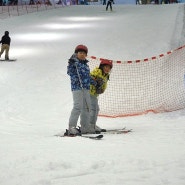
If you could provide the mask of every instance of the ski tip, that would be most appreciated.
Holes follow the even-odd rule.
[[[96,137],[101,139],[102,137],[103,139],[103,135],[101,134]]]
[[[91,139],[100,140],[104,137],[103,136],[101,133],[100,135],[89,137]]]

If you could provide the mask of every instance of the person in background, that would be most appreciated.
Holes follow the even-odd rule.
[[[75,53],[73,54],[69,60],[67,68],[67,73],[70,77],[71,83],[71,87],[73,98],[73,107],[69,120],[69,128],[64,134],[65,136],[70,135],[68,136],[74,135],[78,135],[90,133],[95,133],[95,129],[91,129],[89,124],[91,107],[90,96],[90,91],[89,93],[90,88],[91,78],[90,73],[90,69],[88,65],[88,61],[89,62],[86,58],[88,52],[88,48],[84,45],[78,45],[75,49]],[[80,116],[80,123],[81,127],[77,129],[77,122],[79,118]]]
[[[109,6],[110,6],[110,10],[112,11],[112,4],[114,4],[114,0],[108,0],[106,8],[106,12],[107,11]]]
[[[136,5],[139,4],[140,6],[140,0],[136,0]]]
[[[99,67],[97,67],[90,73],[92,78],[95,82],[93,85],[91,82],[90,89],[91,105],[90,122],[91,128],[94,128],[96,133],[103,132],[107,131],[104,129],[102,129],[96,125],[98,114],[99,112],[98,97],[100,94],[104,93],[107,87],[107,83],[109,79],[111,70],[113,66],[112,61],[110,60],[102,59],[100,63]]]
[[[1,56],[4,52],[5,50],[5,60],[9,60],[9,51],[10,47],[11,39],[9,36],[9,32],[7,31],[5,31],[4,36],[2,36],[0,43],[2,43],[0,54],[0,58]]]
[[[103,0],[103,5],[106,5],[106,0]]]

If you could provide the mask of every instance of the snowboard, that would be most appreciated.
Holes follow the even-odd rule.
[[[0,59],[0,61],[5,62],[14,62],[18,59],[11,59],[7,60],[3,59]]]

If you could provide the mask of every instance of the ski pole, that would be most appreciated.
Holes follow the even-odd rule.
[[[80,77],[80,76],[76,62],[75,61],[75,66],[77,71],[78,79],[79,77],[80,86],[82,89],[83,91],[82,81]]]

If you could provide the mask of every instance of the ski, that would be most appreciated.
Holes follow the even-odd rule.
[[[97,140],[99,140],[103,138],[103,136],[104,135],[100,134],[95,136],[81,135],[81,137],[86,138]]]
[[[122,130],[120,131],[125,130],[126,130],[126,127],[122,127],[124,128],[116,129],[107,129],[104,131],[100,131],[103,132],[108,132],[119,131]]]
[[[126,134],[133,131],[131,130],[133,129],[126,129],[126,127],[125,127],[121,129],[110,129],[106,130],[107,131],[102,133],[104,134]]]
[[[81,137],[95,140],[99,140],[103,138],[103,135],[102,134],[96,135],[61,135],[57,134],[53,136],[62,137]]]

